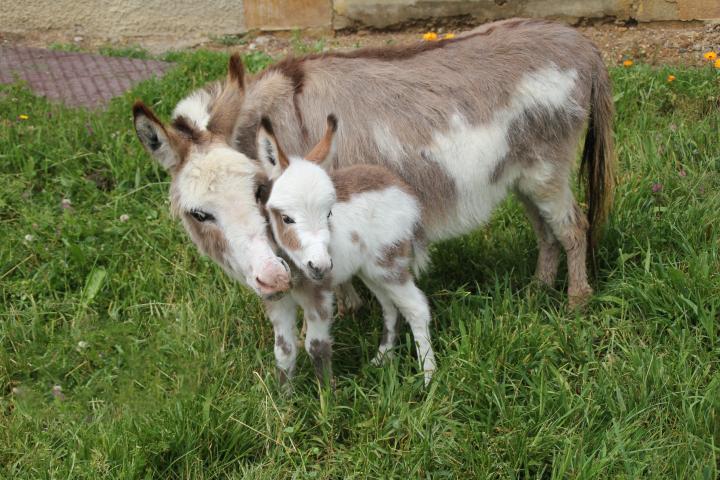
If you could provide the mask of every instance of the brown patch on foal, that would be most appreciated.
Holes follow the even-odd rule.
[[[409,259],[412,254],[412,242],[409,240],[390,245],[384,248],[381,255],[377,260],[377,265],[385,269],[387,272],[385,276],[385,280],[396,283],[404,284],[411,279],[411,273],[409,269]],[[401,260],[407,260],[403,263]]]
[[[299,250],[301,246],[300,242],[294,230],[293,230],[284,223],[282,219],[282,214],[276,210],[272,209],[270,211],[273,218],[279,238],[278,239],[282,245],[290,250]]]
[[[337,171],[329,172],[336,190],[336,196],[338,201],[348,201],[355,194],[371,191],[382,190],[394,186],[399,188],[412,195],[410,187],[397,177],[389,173],[387,169],[382,167],[371,165],[353,165]]]
[[[332,346],[331,342],[317,339],[312,339],[308,351],[312,359],[316,375],[320,380],[324,379],[326,375],[331,378],[332,374]]]
[[[279,334],[276,338],[275,345],[280,348],[285,355],[290,355],[292,351],[291,347],[289,343],[285,338],[284,336],[280,335]]]
[[[328,293],[332,291],[332,281],[330,276],[327,276],[319,283],[314,282],[302,275],[294,285],[294,289],[302,294],[310,301],[312,308],[317,314],[319,320],[326,321],[331,319],[332,311],[326,308],[326,301]]]

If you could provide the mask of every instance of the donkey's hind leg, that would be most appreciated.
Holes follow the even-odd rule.
[[[531,199],[524,194],[518,191],[516,195],[524,207],[528,218],[532,226],[537,238],[538,248],[538,255],[535,276],[542,284],[553,287],[556,277],[560,259],[560,246],[549,224],[543,219],[538,208]]]
[[[576,307],[584,304],[592,294],[592,289],[588,283],[586,263],[587,257],[587,234],[589,226],[585,215],[578,206],[571,189],[569,177],[570,161],[561,163],[540,162],[536,167],[528,170],[518,183],[518,188],[536,207],[541,217],[551,230],[566,252],[568,265],[568,291],[570,307]]]

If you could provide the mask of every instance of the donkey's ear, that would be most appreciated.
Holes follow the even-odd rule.
[[[338,124],[336,116],[333,113],[327,116],[327,124],[325,133],[323,137],[307,155],[305,158],[310,161],[322,166],[325,168],[329,168],[336,151],[335,138]]]
[[[228,65],[228,70],[227,81],[229,85],[237,85],[241,91],[244,91],[245,86],[244,81],[244,66],[240,54],[236,53],[230,57]]]
[[[142,101],[137,100],[133,106],[134,124],[137,136],[145,148],[158,163],[168,170],[172,170],[179,164],[179,157],[171,145],[167,129],[150,108],[145,105]]]
[[[257,136],[257,146],[258,158],[268,177],[272,180],[277,179],[288,166],[289,162],[288,158],[280,147],[274,133],[272,124],[268,117],[263,116],[260,123]]]

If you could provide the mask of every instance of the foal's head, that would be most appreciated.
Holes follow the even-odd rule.
[[[310,278],[319,281],[332,269],[333,264],[329,251],[331,210],[336,201],[336,193],[332,180],[322,165],[332,160],[334,152],[334,139],[337,128],[337,121],[334,115],[328,115],[325,135],[306,157],[287,157],[280,147],[274,134],[272,126],[268,118],[263,117],[257,138],[259,159],[270,179],[274,181],[266,206],[274,235],[277,242],[295,264]]]

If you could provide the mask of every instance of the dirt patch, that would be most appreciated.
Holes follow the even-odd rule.
[[[634,24],[626,22],[596,21],[589,25],[583,25],[576,27],[599,46],[607,65],[616,65],[629,58],[637,62],[655,65],[665,64],[676,65],[700,65],[704,63],[702,53],[709,50],[720,51],[720,23],[708,24],[701,22],[665,22]],[[328,36],[309,35],[287,32],[227,36],[193,46],[193,50],[198,48],[245,52],[262,51],[276,58],[280,58],[291,53],[298,54],[328,50],[348,50],[361,47],[373,47],[422,41],[422,34],[428,31],[435,31],[441,36],[447,33],[456,33],[473,27],[466,22],[449,23],[445,21],[437,24],[428,23],[408,26],[402,30],[378,31],[337,32]],[[22,46],[46,47],[59,39],[46,38],[40,33],[23,37],[0,34],[0,44],[10,44]],[[83,51],[95,51],[106,44],[94,42],[89,38],[76,37],[65,46]]]
[[[620,64],[626,59],[632,59],[636,62],[658,65],[662,64],[679,65],[703,65],[702,53],[711,50],[720,51],[720,24],[704,24],[700,22],[664,22],[662,23],[633,25],[609,23],[577,27],[582,33],[593,41],[600,49],[607,64],[612,65]],[[205,44],[202,48],[237,50],[245,52],[262,51],[276,58],[293,53],[299,54],[311,51],[332,50],[346,50],[361,47],[373,47],[422,41],[422,35],[431,28],[412,27],[401,31],[378,32],[370,31],[362,31],[351,33],[338,32],[333,38],[318,38],[286,34],[264,34],[237,40],[242,44],[229,46],[212,43]],[[463,31],[443,27],[434,29],[441,38],[443,34]]]

